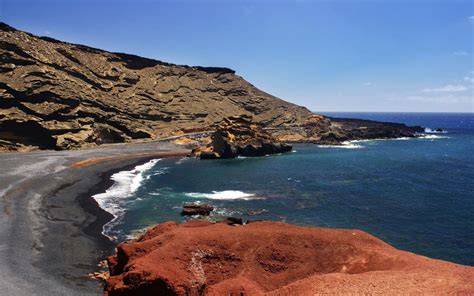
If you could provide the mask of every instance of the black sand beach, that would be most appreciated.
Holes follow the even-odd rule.
[[[140,144],[116,145],[95,149],[71,151],[43,151],[24,153],[0,153],[0,162],[2,166],[2,175],[0,179],[0,204],[1,208],[0,245],[0,286],[4,295],[101,295],[102,287],[101,282],[89,278],[88,274],[98,270],[98,262],[113,251],[114,245],[101,234],[102,226],[111,219],[111,215],[99,208],[92,195],[106,190],[111,185],[110,176],[115,172],[131,168],[150,159],[186,155],[189,151],[168,142]]]

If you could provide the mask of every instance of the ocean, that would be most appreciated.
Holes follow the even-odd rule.
[[[410,113],[323,113],[328,116],[367,119],[402,123],[426,127],[426,134],[423,138],[361,141],[352,141],[341,147],[321,146],[309,144],[296,144],[292,153],[263,157],[207,161],[189,158],[175,159],[157,159],[138,166],[131,170],[113,174],[114,185],[105,192],[94,196],[101,207],[117,217],[104,227],[104,234],[116,241],[126,240],[145,228],[158,223],[170,220],[181,221],[188,219],[180,215],[182,204],[192,202],[211,203],[216,209],[211,219],[221,216],[241,217],[245,220],[272,220],[312,226],[361,229],[400,249],[431,257],[474,266],[474,114]],[[440,127],[446,132],[440,133],[432,132]]]

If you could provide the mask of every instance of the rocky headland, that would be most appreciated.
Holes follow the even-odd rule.
[[[423,129],[404,125],[358,120],[345,120],[316,115],[305,108],[285,101],[261,91],[228,68],[206,67],[178,65],[128,54],[110,52],[86,46],[59,41],[48,37],[41,37],[17,30],[4,23],[0,23],[0,151],[23,151],[39,149],[64,150],[96,146],[101,144],[150,141],[185,135],[198,135],[207,131],[227,117],[241,115],[251,116],[253,120],[281,142],[308,142],[324,144],[339,144],[346,140],[365,138],[390,138],[404,136],[413,136]]]
[[[168,222],[150,229],[138,239],[117,246],[117,254],[108,258],[110,277],[106,283],[104,295],[110,296],[121,295],[297,295],[332,294],[422,294],[426,295],[441,294],[470,294],[474,292],[474,268],[424,257],[396,249],[371,235],[358,230],[331,229],[311,227],[301,227],[284,223],[264,221],[232,226],[225,223],[213,223],[202,220],[195,220],[181,224]]]

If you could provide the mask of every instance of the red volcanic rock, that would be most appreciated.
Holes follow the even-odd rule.
[[[474,268],[428,258],[399,250],[362,231],[303,227],[277,222],[256,222],[241,226],[230,226],[223,223],[213,224],[209,222],[196,220],[181,224],[174,222],[163,223],[151,229],[138,239],[118,246],[116,255],[108,258],[111,275],[106,284],[104,295],[234,295],[311,295],[323,293],[338,294],[419,294],[474,293]]]

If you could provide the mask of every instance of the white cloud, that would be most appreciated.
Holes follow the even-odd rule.
[[[421,90],[421,92],[426,93],[442,93],[455,92],[459,92],[466,91],[468,88],[466,86],[462,85],[457,85],[450,84],[437,88],[426,88]]]
[[[453,55],[458,56],[465,56],[469,55],[469,53],[465,51],[455,51],[454,50]]]
[[[465,78],[464,76],[464,80],[469,82],[474,83],[474,76],[468,77],[470,76],[466,76]]]
[[[449,95],[435,96],[429,95],[423,96],[425,95],[419,95],[402,97],[401,100],[405,101],[418,102],[428,103],[447,104],[452,104],[467,103],[472,102],[473,98],[471,96],[461,95],[462,96],[451,94],[447,94]]]

